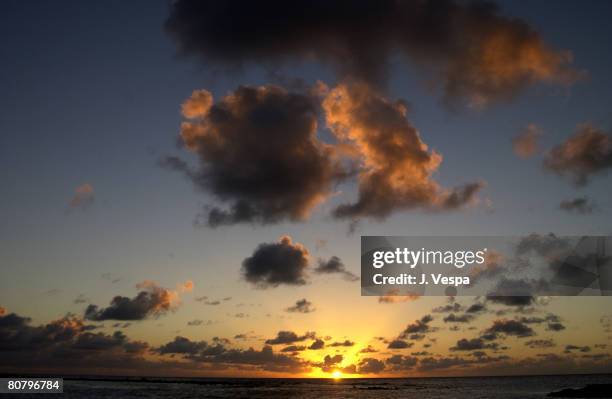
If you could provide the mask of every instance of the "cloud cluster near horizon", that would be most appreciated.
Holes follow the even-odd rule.
[[[369,376],[381,375],[400,376],[410,373],[446,373],[477,374],[486,369],[497,374],[520,371],[532,372],[545,370],[549,372],[578,370],[601,371],[610,366],[611,358],[607,343],[564,341],[565,321],[558,315],[545,311],[546,304],[536,303],[526,306],[508,306],[487,301],[483,298],[461,303],[450,297],[445,305],[435,307],[427,314],[409,323],[393,338],[374,337],[370,344],[356,342],[347,337],[338,340],[314,331],[300,333],[290,330],[281,330],[270,338],[262,339],[252,333],[236,335],[234,340],[262,340],[261,349],[220,337],[198,340],[179,335],[158,345],[131,339],[121,331],[107,332],[103,325],[87,324],[87,320],[71,315],[34,327],[30,319],[4,310],[0,317],[0,370],[12,366],[34,371],[41,365],[59,370],[101,370],[111,368],[143,372],[159,370],[189,373],[206,372],[229,373],[237,371],[280,373],[287,375],[303,375],[317,369],[327,373],[338,370],[345,374]],[[446,348],[437,348],[440,333],[447,335],[455,332],[460,335]],[[531,350],[528,354],[510,350],[517,345]],[[609,317],[600,319],[602,330],[609,329]],[[470,314],[465,323],[455,321]],[[477,324],[475,320],[487,317]],[[457,323],[464,328],[454,328]]]

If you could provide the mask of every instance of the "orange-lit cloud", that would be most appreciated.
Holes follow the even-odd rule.
[[[141,320],[150,317],[158,317],[176,309],[180,304],[180,292],[189,292],[193,286],[193,282],[189,281],[179,285],[179,291],[167,289],[159,286],[156,282],[149,280],[145,280],[137,284],[136,288],[140,290],[136,297],[132,298],[121,296],[115,296],[111,301],[109,306],[105,308],[100,308],[94,304],[89,305],[85,311],[84,318],[97,321],[110,320]]]
[[[483,183],[472,183],[452,190],[444,189],[431,177],[437,171],[442,161],[442,155],[429,149],[418,132],[407,119],[407,106],[400,101],[394,102],[384,97],[367,85],[361,84],[341,84],[330,91],[323,101],[323,106],[327,123],[330,128],[339,141],[353,147],[353,153],[358,155],[361,166],[359,174],[359,197],[356,202],[340,205],[334,212],[335,216],[342,218],[355,218],[365,216],[384,218],[394,211],[418,208],[433,210],[455,209],[475,201],[477,192],[483,187]]]
[[[188,280],[183,283],[180,283],[177,285],[179,293],[180,292],[190,292],[193,290],[194,286],[194,285],[193,281],[189,280]]]
[[[603,174],[612,167],[612,136],[600,129],[588,123],[585,123],[578,126],[575,133],[565,141],[552,149],[547,155],[544,164],[546,168],[559,175],[568,178],[575,184],[579,186],[585,186],[594,175]]]
[[[204,90],[196,91],[183,105],[185,115],[190,118],[181,125],[181,139],[186,148],[198,155],[199,164],[193,167],[178,157],[168,157],[161,162],[164,166],[182,172],[198,187],[214,193],[220,200],[229,201],[230,207],[208,206],[196,223],[213,227],[226,224],[245,223],[274,223],[286,220],[300,221],[308,218],[315,207],[331,197],[333,184],[357,178],[360,196],[356,202],[342,204],[334,210],[335,217],[356,219],[363,217],[384,218],[396,211],[418,209],[430,211],[453,210],[478,202],[477,194],[484,186],[484,182],[473,182],[450,189],[441,187],[433,178],[442,161],[442,156],[429,148],[407,118],[407,106],[401,101],[391,101],[371,86],[354,82],[341,84],[331,90],[321,83],[307,93],[293,93],[277,86],[240,87],[213,105],[211,94]],[[331,144],[317,138],[317,122],[321,112],[335,139]],[[350,273],[342,272],[347,281],[356,279]],[[332,268],[322,267],[319,272],[329,272]]]
[[[188,119],[192,119],[202,117],[206,115],[211,107],[213,103],[213,99],[212,95],[209,91],[205,90],[195,90],[190,97],[183,103],[181,108],[181,112],[184,117]]]
[[[380,303],[384,303],[388,304],[393,303],[400,303],[414,301],[418,300],[421,296],[419,294],[405,295],[400,295],[400,289],[392,289],[385,295],[379,296],[378,301]]]

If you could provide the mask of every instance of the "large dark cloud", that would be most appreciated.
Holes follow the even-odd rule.
[[[142,320],[148,317],[157,317],[165,314],[175,309],[179,303],[179,292],[158,286],[155,282],[149,281],[144,281],[136,286],[141,290],[135,297],[131,298],[123,296],[115,296],[111,301],[109,306],[105,308],[100,308],[96,305],[90,304],[85,311],[84,318],[97,321],[110,320]],[[189,281],[179,287],[179,290],[191,290],[193,284]]]
[[[335,136],[346,146],[345,152],[358,159],[361,166],[359,172],[359,196],[355,202],[342,204],[335,209],[334,215],[339,218],[355,218],[366,217],[385,218],[394,211],[415,209],[438,210],[449,210],[456,209],[476,201],[476,195],[483,187],[483,182],[472,183],[450,190],[440,187],[432,176],[438,169],[442,161],[442,156],[434,151],[430,151],[418,132],[406,117],[407,111],[406,105],[400,101],[391,101],[369,86],[362,84],[341,84],[330,91],[323,101],[323,105],[327,122]]]
[[[48,374],[52,369],[57,373],[68,371],[72,374],[88,372],[102,375],[117,374],[130,375],[140,373],[163,375],[184,374],[198,375],[204,371],[218,372],[232,366],[242,369],[261,370],[276,372],[295,373],[307,372],[310,367],[307,362],[293,356],[275,353],[270,346],[265,346],[258,350],[252,348],[242,349],[229,347],[229,340],[214,337],[211,342],[191,340],[181,336],[152,350],[147,342],[131,340],[119,330],[110,334],[92,331],[95,327],[72,315],[38,326],[31,326],[28,318],[11,313],[7,315],[0,315],[0,371],[11,374],[22,372]],[[156,358],[144,355],[158,355]],[[168,358],[180,358],[175,361]]]
[[[322,259],[319,259],[318,267],[314,269],[314,272],[318,274],[340,274],[345,280],[350,281],[355,281],[359,279],[356,275],[351,272],[347,270],[344,264],[338,256],[332,256],[326,261]]]
[[[579,125],[574,135],[552,149],[548,154],[544,162],[544,166],[549,170],[559,175],[567,178],[578,186],[585,186],[593,176],[604,173],[612,167],[612,136],[591,124],[586,123]]]
[[[71,315],[65,317],[40,326],[30,326],[31,319],[14,313],[9,313],[4,316],[0,315],[0,351],[37,350],[42,350],[64,342],[70,341],[79,334],[90,329],[79,319]]]
[[[332,149],[317,139],[318,100],[316,96],[289,92],[278,86],[249,87],[242,86],[214,103],[211,94],[205,90],[197,91],[183,105],[183,115],[187,120],[181,124],[180,139],[187,149],[197,155],[199,162],[197,168],[192,168],[184,161],[173,156],[162,161],[163,166],[183,172],[197,187],[212,192],[216,197],[229,205],[228,209],[212,207],[196,221],[211,226],[244,222],[271,223],[287,220],[302,220],[308,217],[314,207],[328,197],[334,179],[342,177],[342,173],[332,158]]]
[[[192,341],[187,338],[181,337],[176,337],[175,340],[161,346],[157,351],[164,354],[178,355],[195,362],[209,364],[217,368],[229,365],[234,365],[244,368],[253,368],[270,371],[285,372],[293,372],[295,373],[304,371],[307,366],[303,361],[298,358],[274,352],[271,346],[264,346],[260,351],[252,348],[244,349],[226,347],[227,342],[218,339],[213,344],[209,344],[205,341]]]
[[[356,219],[363,217],[384,218],[396,211],[421,208],[430,211],[453,210],[477,202],[477,194],[485,184],[481,182],[470,183],[451,189],[442,188],[433,178],[443,158],[434,151],[430,151],[406,116],[406,105],[401,101],[389,100],[371,86],[361,83],[343,83],[331,90],[323,83],[311,89],[309,94],[289,92],[278,86],[240,87],[214,104],[210,93],[204,90],[196,91],[183,105],[183,114],[187,119],[181,126],[181,140],[185,147],[199,157],[196,168],[176,157],[167,157],[161,162],[164,167],[180,171],[193,181],[195,185],[229,204],[229,208],[206,207],[206,212],[197,218],[196,223],[212,226],[244,222],[266,224],[287,220],[298,221],[307,219],[315,207],[329,198],[334,184],[357,175],[360,195],[355,202],[342,204],[333,211],[334,217]],[[326,143],[317,138],[317,117],[324,119],[334,142]],[[328,272],[342,264],[333,264],[321,268],[321,272]],[[349,280],[355,277],[345,271],[344,276]]]
[[[245,259],[242,263],[242,271],[244,279],[248,282],[260,288],[276,287],[281,284],[294,285],[302,285],[306,284],[306,272],[309,262],[309,254],[307,249],[301,244],[292,242],[291,237],[284,236],[276,243],[268,243],[260,244],[251,256]]]
[[[576,80],[577,74],[569,68],[572,58],[570,53],[557,51],[549,47],[535,30],[523,21],[502,15],[494,4],[487,2],[365,0],[321,0],[288,2],[277,0],[266,0],[257,2],[180,0],[172,3],[170,15],[166,23],[166,30],[177,43],[180,53],[199,57],[205,64],[237,68],[251,62],[267,65],[293,60],[316,60],[333,66],[340,77],[364,80],[371,84],[384,84],[391,57],[397,54],[405,55],[438,81],[448,100],[462,99],[474,106],[482,106],[492,102],[511,98],[522,89],[538,82],[569,84]]]
[[[38,368],[53,368],[88,367],[92,369],[96,367],[114,365],[123,362],[126,366],[148,349],[148,343],[130,340],[120,330],[110,334],[99,332],[93,332],[95,326],[85,324],[83,320],[73,315],[69,315],[42,325],[32,326],[29,318],[10,313],[4,316],[0,315],[0,369],[9,370],[34,370]]]

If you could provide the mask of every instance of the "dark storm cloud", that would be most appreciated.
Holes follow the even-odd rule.
[[[244,279],[259,288],[264,288],[275,287],[281,284],[294,285],[302,285],[306,284],[306,271],[309,261],[309,254],[307,249],[302,245],[298,243],[293,243],[291,237],[284,236],[276,243],[264,243],[259,245],[251,256],[245,259],[242,263],[242,271]]]
[[[429,150],[417,130],[407,118],[407,106],[401,101],[391,101],[371,87],[363,84],[340,84],[329,92],[322,102],[327,124],[336,138],[344,145],[344,151],[347,155],[359,160],[360,167],[358,179],[359,184],[357,201],[339,205],[332,213],[338,218],[356,219],[366,217],[384,219],[395,211],[417,209],[436,211],[453,210],[477,202],[476,194],[484,187],[484,183],[472,183],[453,189],[443,189],[431,176],[437,171],[442,161],[442,156],[436,152]]]
[[[289,92],[278,86],[246,87],[242,86],[213,104],[212,95],[204,90],[196,91],[183,105],[183,115],[186,119],[181,126],[180,137],[184,147],[198,156],[199,164],[193,169],[185,162],[173,156],[161,161],[162,165],[184,173],[197,187],[211,192],[220,200],[229,204],[229,209],[209,208],[197,223],[208,225],[212,227],[243,222],[273,223],[285,220],[297,221],[306,219],[316,205],[325,200],[330,193],[331,185],[334,180],[342,177],[342,172],[332,159],[332,149],[317,139],[317,118],[319,107],[317,96]]]
[[[308,332],[301,336],[298,336],[295,332],[291,331],[279,331],[276,337],[265,341],[266,344],[271,345],[285,344],[286,345],[304,341],[308,339],[315,339],[315,332]]]
[[[583,215],[591,214],[595,210],[596,206],[586,197],[580,197],[572,199],[564,200],[560,201],[559,207],[560,209],[571,213],[575,213]]]
[[[315,307],[314,309],[312,302],[309,301],[305,299],[301,299],[301,300],[296,301],[295,305],[289,307],[285,309],[287,312],[298,313],[310,313],[315,311]]]
[[[239,68],[251,62],[272,65],[294,60],[315,60],[332,66],[341,78],[359,79],[374,84],[384,84],[392,56],[398,54],[408,57],[424,71],[437,78],[447,100],[464,100],[473,106],[482,106],[495,101],[510,99],[523,89],[538,82],[568,84],[576,80],[579,74],[570,69],[571,53],[550,48],[533,28],[521,20],[504,16],[493,3],[487,2],[362,0],[354,1],[337,1],[321,0],[289,2],[270,0],[256,2],[180,0],[172,3],[170,15],[166,22],[166,30],[175,41],[181,54],[197,56],[206,64],[232,68]]]
[[[356,281],[360,278],[351,272],[347,270],[340,258],[336,256],[333,256],[326,261],[320,258],[318,262],[318,267],[314,269],[314,272],[318,274],[340,274],[345,280],[350,281]]]
[[[180,302],[179,297],[179,292],[158,286],[155,282],[149,281],[144,281],[136,286],[142,290],[133,298],[121,296],[115,296],[111,301],[109,306],[104,309],[92,304],[87,307],[85,311],[84,318],[90,320],[98,321],[111,320],[142,320],[148,317],[157,317],[165,314],[175,309]],[[179,288],[179,290],[190,291],[193,284],[189,281]]]
[[[603,174],[612,167],[612,136],[608,133],[587,123],[577,126],[575,134],[562,143],[553,148],[548,154],[544,162],[544,166],[549,170],[559,175],[568,179],[578,186],[583,186],[587,184],[593,176]]]
[[[486,330],[486,334],[496,335],[500,334],[519,337],[520,338],[536,335],[533,329],[520,321],[514,320],[495,320],[492,326]]]

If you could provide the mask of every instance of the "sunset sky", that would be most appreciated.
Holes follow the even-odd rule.
[[[612,3],[606,1],[504,2],[499,3],[368,1],[311,2],[167,1],[11,1],[0,2],[0,102],[0,371],[136,375],[330,377],[335,370],[347,377],[532,374],[609,372],[612,365],[612,300],[605,297],[538,297],[518,301],[468,297],[361,297],[359,279],[360,235],[543,235],[609,235],[612,231],[612,135],[612,54],[610,50]]]

